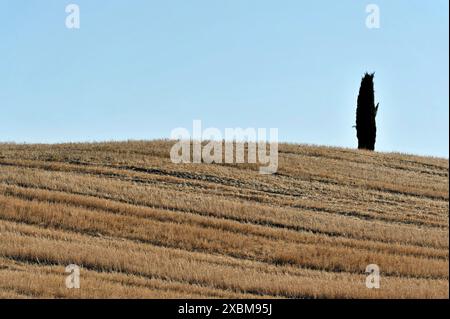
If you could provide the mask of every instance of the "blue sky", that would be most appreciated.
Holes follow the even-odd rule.
[[[192,131],[192,121],[200,118],[204,127],[216,127],[223,130],[227,127],[278,128],[281,141],[352,147],[358,146],[354,128],[356,100],[361,77],[365,71],[375,72],[376,99],[379,103],[377,150],[449,157],[449,86],[448,0],[388,0],[384,1],[332,0],[307,1],[293,0],[174,0],[168,1],[104,0],[0,0],[0,141],[33,142],[89,141],[168,138],[172,129],[183,126]],[[70,3],[79,4],[81,28],[77,30],[65,28],[65,6]],[[365,22],[367,15],[365,8],[371,2],[380,7],[380,29],[367,29]]]

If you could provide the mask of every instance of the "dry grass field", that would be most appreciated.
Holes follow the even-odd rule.
[[[260,175],[255,164],[172,164],[168,155],[173,142],[167,141],[42,145],[0,144],[0,298],[449,298],[449,180],[447,159],[333,148],[284,144],[280,145],[278,173],[271,175]],[[365,285],[365,269],[368,264],[378,264],[381,272],[381,289],[368,289]],[[65,267],[70,264],[81,265],[81,289],[67,289]]]

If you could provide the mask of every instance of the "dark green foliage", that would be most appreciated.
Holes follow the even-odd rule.
[[[375,107],[373,82],[374,74],[365,73],[364,77],[362,79],[357,101],[356,120],[356,124],[358,143],[358,148],[360,149],[375,150],[376,132],[376,117],[378,109],[378,103]]]

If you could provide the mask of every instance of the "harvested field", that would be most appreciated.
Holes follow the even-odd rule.
[[[132,141],[107,143],[40,145],[0,144],[0,298],[449,298],[449,187],[447,159],[326,147],[280,144],[278,172],[272,175],[260,175],[255,164],[173,164],[169,157],[171,141]],[[81,289],[67,289],[65,267],[71,263],[81,266]],[[381,289],[368,289],[365,284],[367,264],[378,264],[381,272]]]

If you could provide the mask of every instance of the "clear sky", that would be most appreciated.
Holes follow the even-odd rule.
[[[200,119],[204,127],[231,128],[237,127],[278,128],[280,140],[289,142],[356,147],[355,116],[356,101],[361,77],[365,71],[375,72],[376,99],[379,103],[377,150],[449,157],[449,83],[448,0],[372,0],[368,1],[348,0],[172,0],[168,1],[126,0],[0,0],[0,141],[37,142],[88,141],[169,138],[172,129],[182,126],[192,131],[192,120]],[[65,8],[70,2],[80,6],[80,29],[67,29]],[[380,9],[380,29],[366,28],[366,4],[376,3]]]

